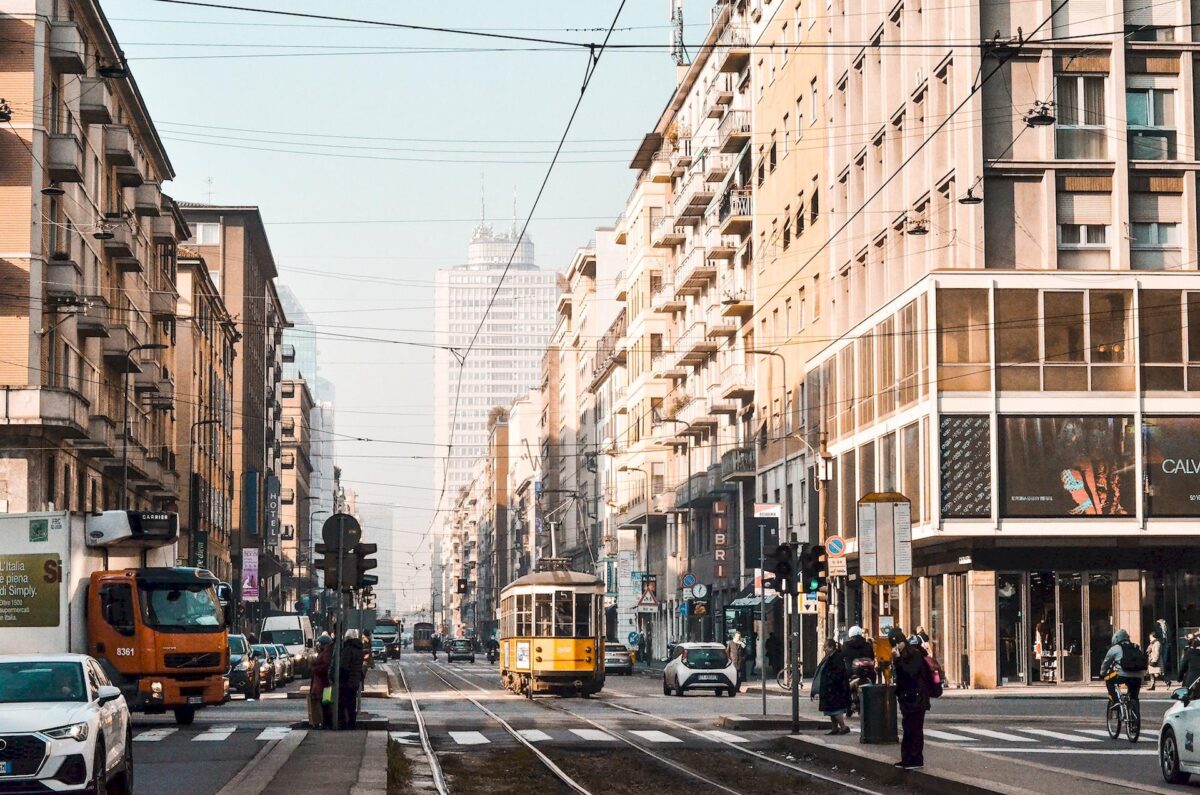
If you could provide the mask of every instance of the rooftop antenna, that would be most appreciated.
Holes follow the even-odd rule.
[[[212,203],[213,193],[212,188],[214,179],[210,176],[205,179],[206,189],[207,187],[206,196],[206,203],[210,204]]]
[[[671,53],[675,63],[679,66],[689,65],[690,59],[684,46],[684,33],[683,0],[671,0],[671,25],[672,29],[671,38]]]
[[[515,239],[518,231],[517,212],[517,188],[515,183],[513,187],[512,216],[512,234]]]
[[[481,169],[480,176],[480,195],[481,209],[480,224],[481,228],[485,224],[486,220],[485,190],[484,177],[484,172]]]

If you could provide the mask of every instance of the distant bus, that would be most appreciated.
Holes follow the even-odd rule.
[[[433,647],[434,624],[426,622],[418,622],[413,625],[413,649],[417,651],[431,651]]]

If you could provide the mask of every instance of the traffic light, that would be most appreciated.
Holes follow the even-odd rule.
[[[801,567],[802,591],[808,593],[816,593],[824,590],[827,594],[828,584],[826,566],[823,559],[824,555],[823,546],[815,545],[807,549],[803,557]]]
[[[313,563],[314,567],[323,571],[325,587],[336,590],[340,587],[340,578],[338,570],[338,550],[324,543],[317,543],[314,548],[317,555],[321,555],[325,557],[315,559]]]
[[[373,543],[360,542],[352,549],[351,562],[345,587],[355,589],[370,587],[378,584],[379,580],[378,576],[366,574],[369,570],[377,568],[379,562],[370,556],[376,554],[378,550],[378,545]]]
[[[795,573],[793,544],[781,543],[777,548],[773,555],[774,560],[775,588],[779,593],[788,594],[795,592]]]
[[[456,586],[455,590],[456,594],[466,594],[468,591],[468,580],[464,578],[458,578],[456,581]]]

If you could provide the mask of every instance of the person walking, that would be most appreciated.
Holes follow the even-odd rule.
[[[746,665],[746,673],[745,677],[748,681],[753,675],[757,657],[757,636],[752,630],[745,639],[745,654],[744,658]]]
[[[1179,680],[1182,687],[1191,688],[1200,677],[1200,637],[1194,636],[1189,639],[1188,644],[1181,656],[1178,668]]]
[[[726,647],[727,654],[737,673],[737,684],[740,688],[743,680],[743,669],[745,654],[745,646],[740,631],[735,631],[733,637],[727,642]]]
[[[901,744],[901,760],[896,763],[896,767],[911,769],[923,767],[923,727],[926,713],[930,707],[930,695],[933,685],[929,666],[926,662],[926,652],[921,646],[921,639],[915,635],[907,639],[902,630],[894,626],[887,635],[892,648],[895,691],[902,717],[903,738]]]
[[[783,647],[781,642],[776,636],[772,631],[765,642],[765,651],[771,674],[777,674],[782,668]]]
[[[1156,689],[1157,681],[1164,676],[1164,649],[1161,641],[1156,634],[1150,634],[1145,651],[1147,658],[1147,671],[1150,685],[1148,689],[1152,691]]]
[[[441,639],[439,635],[432,635],[430,640],[431,651],[434,662],[438,660],[437,653],[441,645]]]
[[[330,676],[332,663],[333,641],[326,633],[317,639],[318,653],[313,663],[308,700],[310,726],[319,729],[333,728],[331,705],[323,701],[324,690],[331,685]]]
[[[833,735],[849,734],[850,730],[846,723],[846,716],[850,703],[849,673],[846,659],[836,640],[829,638],[824,642],[824,656],[818,665],[812,682],[810,700],[819,698],[818,709],[830,719],[832,727],[828,734]]]
[[[357,720],[359,691],[363,681],[364,665],[362,641],[353,630],[347,630],[343,641],[338,672],[339,677],[338,704],[338,727],[346,729],[355,729]]]

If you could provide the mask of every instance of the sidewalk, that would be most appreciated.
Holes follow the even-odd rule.
[[[267,743],[216,795],[260,795],[265,792],[321,793],[325,795],[387,795],[387,731],[311,731],[297,730],[280,741]]]

